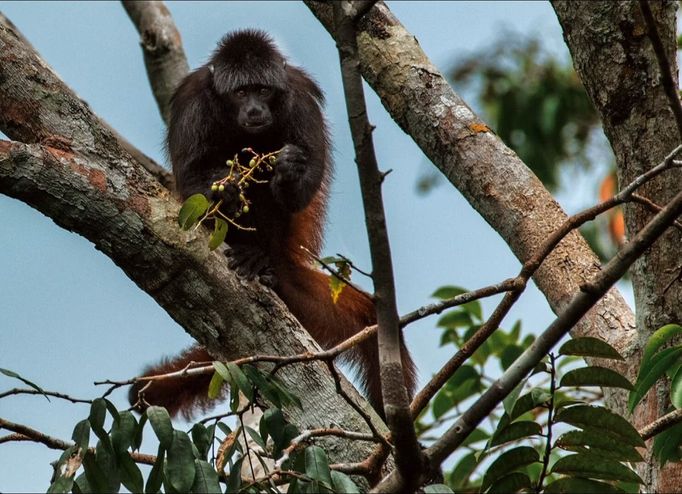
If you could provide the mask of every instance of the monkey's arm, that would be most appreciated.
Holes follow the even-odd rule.
[[[328,149],[330,145],[325,122],[318,102],[309,94],[294,94],[291,99],[296,102],[291,110],[290,135],[288,141],[279,156],[274,175],[271,181],[271,189],[274,197],[280,205],[290,212],[298,212],[308,206],[315,195],[329,175],[330,162]]]

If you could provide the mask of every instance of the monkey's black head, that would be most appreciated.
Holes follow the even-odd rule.
[[[276,107],[280,106],[288,87],[286,67],[286,60],[269,36],[262,31],[249,29],[234,32],[226,35],[219,44],[210,61],[213,79],[213,85],[217,93],[230,108],[230,113],[242,129],[249,134],[257,134],[269,131],[275,119]]]

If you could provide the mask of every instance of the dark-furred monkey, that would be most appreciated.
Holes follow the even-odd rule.
[[[226,161],[237,155],[247,163],[251,157],[242,149],[250,148],[261,154],[282,150],[267,183],[249,185],[250,211],[239,218],[240,223],[256,231],[229,229],[226,240],[230,266],[243,276],[255,278],[272,287],[294,315],[322,347],[333,346],[376,322],[375,310],[370,296],[352,289],[344,289],[336,303],[331,299],[328,276],[312,268],[309,257],[300,246],[317,255],[320,251],[332,168],[328,132],[321,108],[324,101],[322,91],[305,71],[288,63],[269,37],[261,31],[245,30],[225,35],[208,63],[188,75],[178,87],[172,99],[167,144],[178,191],[183,199],[200,192],[214,200],[222,199],[227,212],[238,203],[238,189],[228,186],[222,191],[211,190],[211,184],[227,175]],[[211,375],[156,381],[144,392],[147,403],[166,407],[171,414],[182,412],[187,416],[197,407],[208,405],[207,390]],[[357,369],[362,383],[374,408],[383,416],[377,343],[375,337],[350,352],[346,357]],[[177,357],[147,369],[145,375],[161,374],[183,369],[189,362],[213,360],[202,346],[193,346]],[[402,354],[405,381],[410,394],[414,391],[416,370],[404,344]],[[131,387],[130,402],[137,402],[139,384]]]

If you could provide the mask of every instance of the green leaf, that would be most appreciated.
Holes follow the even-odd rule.
[[[620,480],[628,482],[634,482],[643,483],[640,477],[633,471],[619,462],[602,457],[589,453],[583,453],[565,456],[559,459],[552,468],[550,472],[572,476],[576,476],[607,480]]]
[[[102,398],[98,398],[92,401],[89,416],[89,422],[92,429],[98,436],[101,434],[106,434],[103,427],[106,416],[106,402]]]
[[[163,446],[159,445],[156,459],[147,479],[145,487],[145,494],[156,494],[160,491],[164,478],[164,465],[165,451]]]
[[[353,494],[360,494],[360,490],[350,477],[343,473],[336,471],[331,471],[332,488],[336,493]],[[447,492],[446,490],[441,492]]]
[[[119,452],[127,450],[132,445],[135,440],[135,436],[137,431],[137,421],[131,412],[127,411],[121,411],[118,418],[114,422],[111,433],[111,438],[115,451]]]
[[[619,360],[624,360],[617,350],[603,340],[592,337],[582,337],[571,339],[562,345],[559,350],[559,355],[569,355],[585,357],[594,357]]]
[[[626,492],[610,484],[593,480],[577,477],[563,477],[547,485],[543,492],[546,494],[573,494],[577,493],[586,494],[612,494],[623,493]]]
[[[98,493],[105,493],[114,491],[110,487],[106,474],[96,460],[95,454],[88,452],[83,458],[83,464],[84,470],[88,483],[92,489],[93,492]]]
[[[281,408],[282,405],[279,391],[262,375],[261,371],[254,367],[248,364],[243,366],[242,370],[251,382],[258,390],[265,399],[277,408]]]
[[[632,412],[637,405],[655,383],[666,371],[666,370],[682,356],[682,347],[674,347],[663,350],[646,361],[643,360],[634,388],[629,395],[628,408]]]
[[[551,399],[551,395],[545,390],[541,388],[532,388],[530,392],[520,397],[515,403],[512,412],[511,417],[512,421],[527,412],[547,402]]]
[[[191,430],[191,434],[192,440],[198,451],[201,458],[206,460],[211,444],[211,437],[206,427],[201,423],[196,423]]]
[[[235,493],[239,492],[241,485],[241,467],[244,457],[240,457],[239,459],[235,461],[230,471],[228,479],[226,493]]]
[[[225,240],[228,229],[228,223],[220,218],[215,218],[214,223],[214,230],[209,237],[209,241],[208,245],[210,250],[212,251],[219,247]]]
[[[455,404],[449,395],[448,391],[442,388],[436,395],[433,400],[431,404],[431,408],[435,419],[438,419],[445,415],[448,412],[453,409]]]
[[[307,476],[313,480],[320,482],[331,487],[332,483],[328,460],[326,453],[322,448],[313,445],[306,448],[305,451],[305,472]]]
[[[467,292],[467,290],[461,287],[453,286],[442,286],[435,291],[430,297],[437,298],[443,300],[450,299]]]
[[[209,383],[208,390],[208,397],[211,399],[215,399],[219,397],[221,392],[222,386],[225,381],[221,374],[216,371],[213,375]]]
[[[662,432],[655,437],[652,450],[653,456],[659,460],[661,466],[665,465],[668,462],[674,462],[682,460],[682,423],[680,423]]]
[[[90,424],[89,420],[85,419],[77,423],[73,431],[71,438],[76,444],[80,450],[82,455],[88,450],[90,434]]]
[[[542,428],[536,422],[528,421],[518,421],[510,424],[503,428],[502,430],[496,431],[491,440],[490,446],[494,446],[526,437],[542,434]]]
[[[197,223],[197,222],[208,209],[210,204],[207,198],[202,194],[194,194],[185,200],[178,214],[178,225],[184,230],[188,230]]]
[[[73,477],[60,476],[55,482],[50,485],[47,491],[48,494],[53,494],[51,493],[60,494],[65,494],[71,492],[74,482]]]
[[[144,481],[141,473],[137,465],[130,455],[127,451],[120,451],[117,456],[117,461],[119,468],[121,483],[131,492],[138,493],[143,491]]]
[[[465,447],[487,439],[491,436],[486,431],[480,428],[476,428],[472,433],[468,435],[466,439],[462,442],[461,447]]]
[[[147,416],[160,443],[167,452],[169,450],[174,437],[173,430],[169,415],[165,408],[156,406],[150,406],[146,412]]]
[[[450,493],[455,494],[447,485],[443,484],[433,484],[424,487],[423,492],[426,494],[445,494]],[[342,490],[338,492],[343,492]]]
[[[622,417],[602,407],[595,407],[584,405],[580,405],[562,409],[555,417],[555,422],[563,422],[585,429],[594,428],[604,430],[616,435],[626,444],[638,447],[645,447],[644,442],[635,428],[626,420]]]
[[[137,426],[132,446],[133,451],[139,450],[142,444],[144,427],[148,419],[146,414],[141,414],[139,422]]]
[[[471,452],[463,456],[454,467],[449,478],[450,484],[457,489],[465,487],[468,483],[469,479],[478,465],[478,461],[475,453]]]
[[[203,460],[195,460],[195,471],[196,473],[194,483],[191,488],[191,492],[201,494],[205,493],[212,494],[222,494],[219,478],[216,472],[210,464]]]
[[[670,390],[671,402],[674,407],[678,409],[682,409],[682,367],[680,367],[672,378],[671,383]]]
[[[252,439],[263,451],[267,451],[266,445],[263,439],[257,431],[250,427],[245,425],[244,428],[249,435]]]
[[[487,494],[504,494],[522,492],[527,492],[531,486],[531,481],[527,474],[519,472],[514,472],[499,479],[493,483],[487,492]]]
[[[528,379],[524,379],[503,399],[503,407],[505,412],[511,417],[512,412],[521,392],[523,389]]]
[[[86,475],[83,473],[77,477],[74,482],[74,488],[72,492],[75,494],[81,493],[84,494],[93,492],[93,490],[88,483]]]
[[[167,462],[166,473],[167,479],[173,488],[181,492],[187,492],[192,486],[194,482],[195,470],[194,458],[191,441],[188,435],[181,431],[174,430],[171,444],[167,452]]]
[[[675,324],[670,324],[662,327],[655,331],[649,338],[642,357],[642,368],[648,360],[655,354],[657,350],[667,342],[678,335],[682,334],[682,326]]]
[[[43,395],[47,399],[48,403],[50,401],[49,397],[45,393],[45,392],[41,387],[16,373],[16,372],[6,369],[0,367],[0,373],[1,373],[9,377],[17,379]]]
[[[452,328],[471,327],[474,323],[469,313],[459,308],[450,311],[440,317],[437,323],[437,327]]]
[[[569,386],[589,386],[614,387],[632,390],[633,386],[623,375],[610,369],[596,366],[590,366],[572,370],[566,373],[560,381],[560,387]]]
[[[253,387],[244,373],[240,367],[232,362],[227,362],[226,366],[235,383],[236,383],[239,389],[249,401],[253,401]]]
[[[495,459],[488,468],[484,475],[481,487],[484,490],[491,486],[494,482],[519,468],[524,467],[535,462],[539,461],[539,454],[534,448],[526,446],[521,446],[505,452]]]
[[[502,351],[500,355],[500,364],[503,370],[507,370],[522,353],[523,353],[525,349],[518,345],[510,345],[505,347]]]
[[[574,430],[567,432],[558,438],[554,446],[570,451],[581,452],[591,452],[600,456],[605,456],[616,460],[623,461],[637,462],[643,460],[638,451],[633,447],[622,442],[619,437],[608,432],[602,429],[592,428],[586,428],[584,431]]]

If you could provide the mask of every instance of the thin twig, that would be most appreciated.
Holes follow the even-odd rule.
[[[676,425],[682,422],[682,409],[678,409],[659,418],[638,431],[643,440],[647,440]]]
[[[27,394],[32,395],[45,395],[62,399],[67,400],[73,403],[80,403],[91,404],[93,400],[87,400],[74,398],[66,394],[56,392],[48,391],[39,391],[32,389],[17,388],[13,388],[13,389],[0,393],[0,399],[13,395]]]

